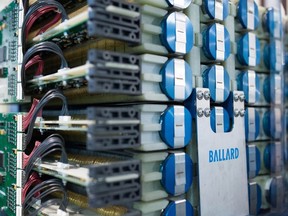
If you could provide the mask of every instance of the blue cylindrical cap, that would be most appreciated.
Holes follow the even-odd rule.
[[[190,112],[183,106],[170,106],[161,114],[160,121],[161,127],[160,136],[164,142],[168,145],[168,147],[173,149],[176,148],[182,148],[188,145],[192,138],[192,118]]]
[[[166,1],[170,7],[172,7],[178,9],[186,9],[191,4],[192,0],[180,0],[182,1],[176,0],[166,0]]]
[[[245,71],[247,72],[242,72],[238,75],[237,80],[238,89],[239,91],[243,91],[245,96],[245,102],[248,104],[254,104],[258,102],[260,98],[260,81],[258,75],[254,72],[256,71]]]
[[[183,200],[179,201],[171,201],[168,205],[164,210],[161,216],[180,216],[179,213],[177,215],[177,209],[180,208],[185,208],[185,215],[180,215],[183,216],[192,216],[194,215],[194,211],[192,206],[190,202],[187,200]],[[182,210],[181,212],[183,212]]]
[[[267,11],[264,16],[264,27],[268,32],[271,37],[283,38],[282,37],[282,33],[283,35],[282,28],[282,23],[280,17],[279,10],[278,12],[273,9],[275,8],[268,8]]]
[[[258,28],[259,24],[259,12],[257,4],[256,5],[255,0],[250,6],[250,1],[244,0],[240,0],[238,6],[237,17],[241,24],[244,29],[252,30],[256,30]]]
[[[283,178],[279,176],[280,177],[273,177],[271,182],[270,184],[269,191],[267,199],[269,203],[270,203],[273,208],[280,207],[280,208],[283,207],[284,201],[284,194],[283,189],[284,191],[284,185]]]
[[[272,75],[268,76],[267,76],[264,81],[263,84],[263,93],[264,97],[268,104],[269,103],[277,104],[281,103],[281,99],[282,95],[281,93],[282,87],[281,78],[279,75],[275,74]]]
[[[192,178],[193,168],[193,163],[191,159],[188,154],[184,153],[172,153],[165,159],[161,166],[162,177],[161,182],[162,185],[166,191],[168,193],[173,196],[175,196],[183,194],[187,192],[191,186],[193,177]],[[185,172],[184,174],[182,173]]]
[[[208,88],[210,91],[211,99],[215,102],[221,102],[219,103],[226,101],[229,96],[230,92],[230,78],[228,73],[224,67],[216,65],[213,66],[206,69],[202,75],[203,79],[203,86],[204,88]]]
[[[227,111],[222,107],[214,107],[211,109],[210,124],[211,128],[215,133],[228,132],[230,129],[230,117]]]
[[[282,126],[281,122],[282,120],[281,110],[279,108],[275,108],[270,111],[271,110],[269,110],[264,113],[263,120],[263,129],[266,135],[275,139],[277,139],[281,138]]]
[[[249,205],[250,209],[253,208],[253,209],[255,208],[250,205],[252,205],[251,201],[250,203],[251,197],[253,197],[256,195],[252,194],[252,193],[256,192],[257,200],[257,202],[255,203],[252,203],[255,204],[256,206],[256,212],[259,213],[261,208],[262,202],[262,191],[260,186],[258,186],[260,185],[256,183],[256,191],[251,189],[252,186],[250,184],[248,188],[249,198]]]
[[[264,152],[264,157],[263,155],[264,160],[264,164],[266,168],[266,169],[270,170],[271,168],[271,145],[270,143],[265,147]]]
[[[229,33],[225,27],[226,26],[217,23],[210,25],[208,28],[203,31],[203,51],[206,57],[211,60],[218,61],[224,61],[229,57],[230,53],[230,37]]]
[[[260,62],[260,55],[261,57],[260,50],[260,42],[259,40],[254,33],[249,33],[251,32],[247,33],[241,37],[237,44],[237,58],[240,63],[247,66],[257,66]]]
[[[273,40],[269,43],[271,44],[266,44],[264,48],[264,63],[267,68],[272,72],[276,72],[276,73],[282,70],[282,50],[281,52],[282,48],[283,50],[281,41],[275,40]]]
[[[260,151],[257,146],[253,145],[254,146],[248,146],[246,147],[247,165],[247,169],[249,178],[253,178],[257,176],[258,175],[261,168],[261,158]],[[249,163],[251,159],[255,159],[256,169],[255,171],[255,167],[251,167],[250,168],[250,163]],[[254,164],[252,165],[254,166]],[[252,175],[249,175],[250,174]]]
[[[221,20],[222,21],[226,19],[228,15],[229,11],[228,2],[228,0],[224,0],[221,2],[219,2],[215,0],[204,0],[203,2],[205,11],[211,19]],[[216,8],[222,9],[220,13],[220,10],[218,13],[218,9]]]
[[[259,134],[260,128],[260,116],[258,112],[255,108],[246,108],[245,115],[245,133],[246,141],[252,141],[256,140]]]
[[[173,59],[168,60],[162,68],[160,72],[162,76],[162,81],[160,84],[161,89],[166,95],[169,99],[176,101],[183,101],[187,99],[191,94],[193,89],[193,80],[192,71],[189,65],[185,60],[173,58]]]
[[[180,12],[173,12],[169,14],[163,19],[163,20],[161,24],[162,26],[162,33],[160,36],[162,43],[167,49],[169,52],[182,55],[188,53],[192,49],[194,41],[194,33],[192,24],[190,20],[184,13]]]

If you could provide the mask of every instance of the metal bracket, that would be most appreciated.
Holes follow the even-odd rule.
[[[234,115],[233,127],[232,131],[225,133],[214,133],[210,126],[210,115],[204,115],[205,110],[210,110],[210,97],[199,97],[206,92],[210,93],[208,89],[200,88],[196,88],[195,96],[196,100],[195,103],[197,114],[196,120],[197,132],[199,183],[200,205],[200,212],[201,216],[208,216],[212,215],[217,216],[225,216],[238,215],[245,216],[249,214],[247,179],[246,150],[244,127],[244,93],[237,91],[232,92],[228,100],[231,106],[229,111]]]

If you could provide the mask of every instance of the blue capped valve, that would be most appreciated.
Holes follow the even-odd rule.
[[[185,60],[173,58],[173,59],[168,60],[161,70],[160,73],[162,76],[162,81],[160,84],[160,86],[162,90],[169,98],[169,99],[177,101],[183,101],[187,99],[191,94],[193,89],[192,80],[192,71],[189,65]]]
[[[267,200],[273,208],[279,208],[283,207],[284,201],[284,186],[283,177],[281,176],[276,176],[278,177],[273,177],[273,178],[268,180],[266,184],[268,185],[265,192],[266,192],[266,198]]]
[[[203,79],[203,87],[205,88],[209,88],[211,96],[211,99],[215,102],[222,102],[226,101],[229,95],[230,91],[230,78],[228,73],[223,66],[215,65],[205,70],[202,75]]]
[[[282,120],[281,108],[274,108],[272,110],[266,111],[263,117],[263,128],[266,135],[275,139],[277,139],[281,138],[282,126],[281,122]]]
[[[266,168],[267,169],[273,173],[281,171],[282,167],[282,147],[280,142],[276,142],[274,143],[270,143],[265,147],[264,152],[263,158],[264,160],[264,164]]]
[[[245,131],[246,141],[252,141],[256,140],[259,134],[260,129],[260,117],[258,111],[254,108],[247,108],[245,112]]]
[[[213,19],[222,21],[226,19],[228,15],[229,11],[228,4],[228,0],[204,0],[203,3],[204,12],[211,18],[209,19]]]
[[[194,41],[194,35],[193,28],[192,24],[190,20],[184,13],[178,12],[173,12],[166,16],[162,22],[162,33],[160,37],[163,44],[168,50],[169,52],[177,54],[184,54],[188,53],[192,49]]]
[[[168,205],[164,210],[161,216],[179,216],[177,215],[186,216],[192,216],[194,215],[194,211],[192,206],[190,202],[187,200],[179,200],[175,201],[171,201]]]
[[[246,148],[247,160],[247,164],[248,178],[251,178],[249,179],[256,177],[259,173],[261,166],[261,161],[260,150],[254,145],[248,145]]]
[[[282,70],[282,56],[282,42],[278,40],[273,40],[269,43],[271,44],[266,44],[264,48],[264,63],[267,68],[273,72],[278,72]]]
[[[282,38],[283,33],[281,17],[280,11],[277,10],[273,8],[269,8],[264,15],[263,23],[264,29],[268,32],[271,37],[276,38]]]
[[[160,136],[165,143],[172,149],[177,148],[182,148],[188,145],[191,140],[192,134],[192,118],[190,112],[183,106],[171,106],[166,109],[162,115],[161,114],[160,121],[161,127]]]
[[[249,195],[249,211],[250,215],[258,215],[258,212],[259,214],[262,203],[262,191],[260,186],[255,182],[250,182],[252,183],[249,183],[248,191]]]
[[[162,164],[161,167],[162,176],[161,183],[164,188],[170,195],[174,196],[183,194],[187,192],[191,186],[192,184],[193,163],[191,159],[188,154],[184,153],[171,153],[165,160]]]
[[[263,85],[263,91],[264,97],[267,102],[267,103],[280,104],[281,104],[282,99],[282,80],[280,75],[274,74],[265,78]]]
[[[239,62],[244,65],[249,66],[257,66],[260,62],[260,42],[259,40],[254,33],[249,33],[251,32],[247,33],[241,37],[237,44],[237,57]]]
[[[222,107],[214,107],[211,109],[210,124],[211,128],[215,133],[219,133],[228,132],[230,129],[230,117],[227,111]]]
[[[187,8],[191,4],[192,0],[166,0],[166,1],[170,7],[171,7],[182,10]]]
[[[226,28],[223,25],[217,23],[210,25],[208,28],[203,31],[203,51],[206,57],[211,60],[218,61],[224,61],[229,57],[230,53],[230,37],[229,33]]]
[[[237,17],[240,22],[240,23],[244,29],[252,30],[256,30],[258,28],[259,24],[259,12],[258,7],[255,1],[253,0],[240,0],[238,6]]]
[[[260,81],[258,75],[254,72],[256,71],[252,71],[248,70],[250,71],[242,72],[240,73],[237,78],[238,90],[244,92],[245,98],[246,103],[250,104],[254,104],[258,102],[260,98]]]

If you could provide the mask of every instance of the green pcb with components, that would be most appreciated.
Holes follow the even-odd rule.
[[[17,121],[16,114],[0,114],[0,144],[1,142],[0,149],[0,203],[1,211],[3,211],[8,215],[15,215],[16,211],[16,187],[17,165]]]
[[[20,82],[17,77],[19,68],[18,65],[18,47],[19,25],[19,17],[23,13],[19,13],[19,5],[16,1],[12,1],[7,7],[0,12],[0,90],[0,103],[12,103],[25,102],[25,98],[23,96],[21,87]]]

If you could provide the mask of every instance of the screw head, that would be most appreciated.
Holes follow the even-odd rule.
[[[200,107],[197,111],[198,118],[199,117],[203,117],[204,113],[203,109],[201,108]]]
[[[207,117],[210,117],[211,113],[210,109],[208,108],[207,107],[204,111],[204,115]]]
[[[205,91],[204,94],[204,99],[206,100],[210,100],[210,92],[209,91]]]
[[[245,111],[246,110],[242,109],[240,111],[240,116],[243,117],[244,117],[245,113]]]
[[[200,91],[197,91],[196,95],[198,100],[202,100],[203,98],[203,92],[199,90]]]
[[[244,102],[245,98],[245,96],[246,95],[242,94],[239,96],[240,101],[243,102]]]
[[[238,117],[240,113],[238,109],[235,109],[234,112],[234,116],[237,117]]]
[[[238,94],[235,94],[234,96],[234,100],[236,103],[239,99],[239,98]]]

